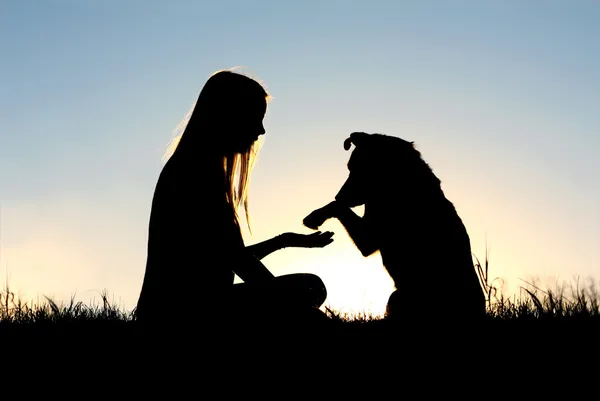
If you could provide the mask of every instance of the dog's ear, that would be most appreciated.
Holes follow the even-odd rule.
[[[370,134],[363,132],[354,132],[350,134],[350,135],[346,140],[345,138],[343,145],[345,150],[349,150],[351,145],[352,143],[356,146],[358,146],[362,141],[363,143],[364,139],[370,136]]]

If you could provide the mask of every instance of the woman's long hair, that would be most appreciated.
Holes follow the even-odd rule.
[[[231,207],[235,223],[239,226],[238,207],[243,206],[247,223],[250,229],[248,206],[248,189],[249,177],[258,148],[258,140],[242,148],[235,148],[232,144],[236,143],[236,135],[242,135],[243,126],[230,129],[222,129],[234,119],[234,114],[245,108],[256,108],[257,104],[266,107],[266,103],[270,100],[270,96],[259,82],[245,75],[228,70],[221,70],[211,75],[201,91],[196,103],[176,129],[176,135],[170,143],[163,158],[164,162],[178,153],[189,156],[189,160],[206,156],[211,152],[222,160],[225,195],[227,202]]]

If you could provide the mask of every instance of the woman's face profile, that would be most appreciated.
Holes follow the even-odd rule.
[[[262,135],[266,133],[263,123],[263,121],[266,111],[266,101],[261,105],[256,105],[239,110],[231,116],[232,121],[231,122],[230,128],[236,143],[235,144],[236,151],[242,151],[248,148]]]

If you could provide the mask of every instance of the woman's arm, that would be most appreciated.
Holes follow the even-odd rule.
[[[286,246],[283,235],[279,235],[277,236],[262,242],[252,245],[246,246],[246,250],[247,250],[255,257],[260,260],[272,253],[278,250],[285,248]]]
[[[270,239],[250,246],[246,246],[246,249],[250,251],[256,258],[260,260],[273,252],[287,247],[308,248],[323,247],[333,242],[333,232],[317,232],[309,234],[303,234],[290,232],[286,232]]]
[[[233,272],[241,278],[246,283],[266,281],[274,278],[275,276],[268,270],[266,266],[255,257],[248,252],[244,252],[244,256],[236,259],[233,264]]]
[[[244,245],[243,240],[239,232],[234,226],[230,226],[232,230],[226,230],[222,239],[224,243],[223,253],[223,257],[227,264],[235,274],[239,276],[244,282],[258,282],[273,279],[274,276],[260,260],[250,252],[250,250]],[[268,246],[273,246],[276,244],[272,243],[264,247],[266,252]]]

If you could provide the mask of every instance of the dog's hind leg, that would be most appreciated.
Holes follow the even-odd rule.
[[[402,302],[401,295],[399,290],[395,290],[390,296],[387,303],[385,316],[389,319],[394,319],[400,316],[402,308]]]

